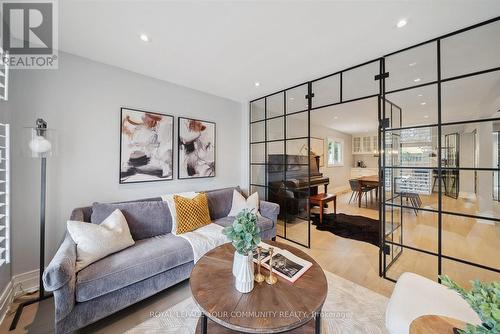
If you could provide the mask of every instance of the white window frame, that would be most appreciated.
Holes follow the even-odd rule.
[[[0,208],[0,228],[0,267],[4,264],[10,262],[10,128],[9,124],[0,123],[0,152],[1,150],[0,158],[2,161],[0,171],[0,180],[4,182],[4,191],[0,196],[0,202],[2,205]]]
[[[340,167],[344,166],[345,146],[345,142],[343,138],[339,138],[329,137],[327,139],[327,166],[330,167]],[[330,151],[330,143],[334,144],[332,145],[340,144],[341,149],[340,150],[340,157],[339,161],[333,161],[330,159],[333,154],[333,151]]]

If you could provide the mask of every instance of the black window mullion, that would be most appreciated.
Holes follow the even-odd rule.
[[[438,155],[438,222],[438,275],[442,275],[442,194],[442,137],[442,117],[441,110],[442,112],[441,103],[442,103],[441,96],[442,91],[441,90],[441,40],[438,38],[436,52],[437,50],[437,76],[438,82],[437,87],[438,101],[437,105],[438,109]],[[439,283],[442,280],[438,279]]]

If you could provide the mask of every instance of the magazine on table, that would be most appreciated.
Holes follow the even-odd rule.
[[[273,273],[278,275],[293,283],[307,271],[312,265],[312,263],[301,258],[286,250],[261,242],[258,246],[262,247],[260,256],[261,260],[261,264],[264,268],[269,269],[270,259],[269,247],[273,247]],[[258,256],[256,248],[253,252],[253,260],[256,264],[258,261]]]

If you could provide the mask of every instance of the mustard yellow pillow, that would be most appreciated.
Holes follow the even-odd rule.
[[[201,193],[191,199],[187,198],[178,195],[174,195],[174,200],[176,209],[177,223],[176,234],[181,234],[195,230],[211,223],[210,215],[209,214],[208,201],[205,193]]]

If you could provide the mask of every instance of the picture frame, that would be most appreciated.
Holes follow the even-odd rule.
[[[126,184],[163,181],[173,180],[174,170],[173,171],[174,157],[174,116],[161,113],[126,107],[120,107],[120,141],[119,164],[119,184]]]
[[[216,176],[216,123],[214,122],[192,118],[182,117],[178,117],[177,169],[178,179],[212,178]]]

